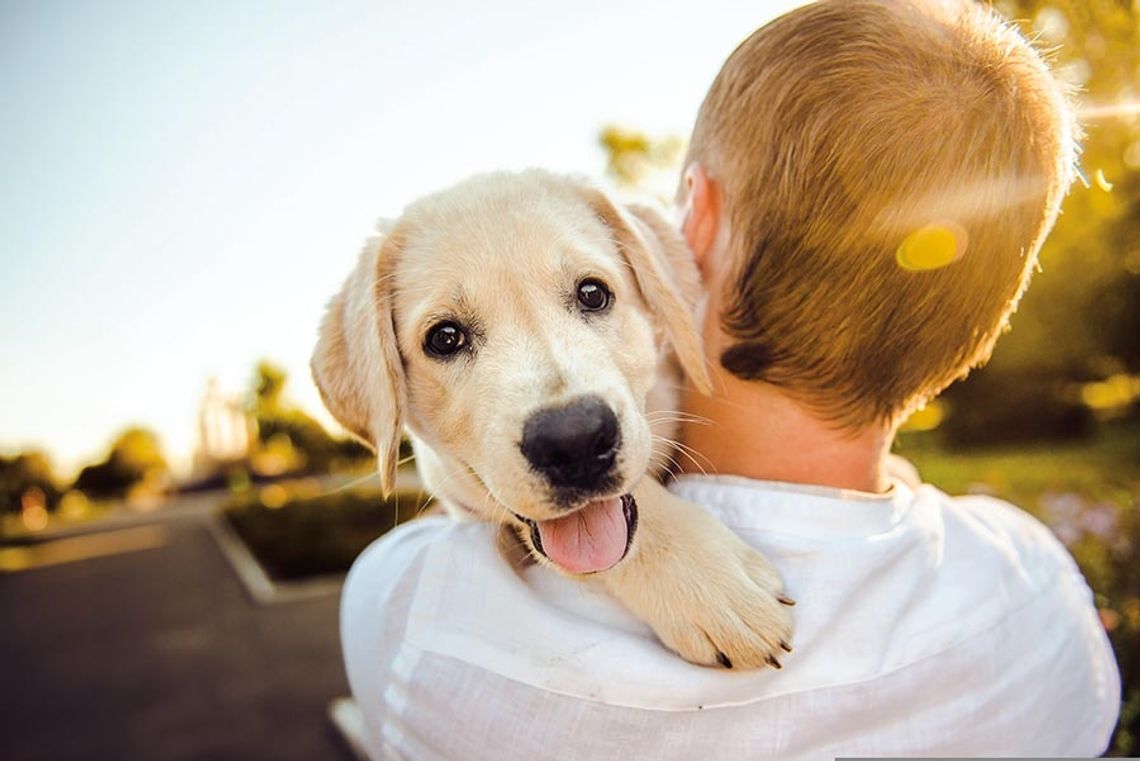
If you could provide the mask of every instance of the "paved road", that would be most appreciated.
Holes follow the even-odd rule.
[[[15,761],[29,759],[335,759],[349,758],[324,715],[329,699],[347,693],[338,644],[336,595],[264,607],[252,603],[206,529],[202,517],[192,515],[133,530],[135,550],[0,575],[0,759]]]

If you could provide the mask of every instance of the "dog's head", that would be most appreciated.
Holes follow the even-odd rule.
[[[646,471],[654,444],[644,413],[645,398],[656,382],[666,341],[698,388],[707,388],[708,379],[692,313],[696,274],[680,236],[650,210],[616,205],[602,191],[582,182],[534,171],[519,175],[484,175],[412,204],[383,237],[369,242],[357,267],[328,308],[312,363],[314,378],[330,411],[351,431],[376,448],[384,490],[393,485],[400,436],[404,424],[438,456],[460,465],[467,494],[436,482],[432,487],[492,519],[504,518],[503,507],[531,528],[532,543],[567,558],[567,570],[584,570],[606,559],[573,557],[590,551],[564,547],[583,531],[631,532],[614,522],[629,518],[629,504],[620,499]],[[471,481],[484,493],[472,500]]]

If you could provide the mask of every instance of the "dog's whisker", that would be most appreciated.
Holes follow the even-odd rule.
[[[706,417],[685,411],[676,409],[659,409],[657,410],[651,410],[646,413],[646,417],[651,418],[662,416],[675,416],[681,418],[711,422],[711,419]]]
[[[670,383],[661,383],[662,387],[667,388],[673,391],[682,392],[688,390],[692,390],[692,385],[686,382],[674,382]],[[711,366],[711,363],[706,358],[705,363],[707,366]]]
[[[651,410],[645,413],[646,417],[651,419],[659,417],[674,417],[690,419],[697,419],[708,420],[708,418],[680,410],[672,409],[660,409],[658,410]]]
[[[673,441],[674,445],[680,450],[689,454],[699,457],[711,466],[712,464],[711,460],[694,448],[680,441]]]
[[[434,492],[429,492],[425,490],[422,503],[417,508],[413,517],[420,517],[437,498]]]
[[[703,425],[712,424],[709,419],[699,416],[661,414],[654,416],[647,416],[647,420],[651,425],[657,423],[693,423]]]
[[[650,466],[652,470],[673,474],[679,466],[674,458],[663,450],[662,452],[654,452],[650,457]]]
[[[692,462],[694,466],[699,470],[702,475],[708,475],[706,468],[697,460],[698,455],[702,459],[712,468],[712,462],[706,457],[690,447],[678,444],[678,452],[683,455]]]
[[[399,508],[400,494],[399,490],[395,490],[392,496],[393,509],[392,514],[393,522],[389,529],[395,529],[399,524],[400,509]]]
[[[682,468],[679,462],[670,454],[664,454],[661,456],[664,461],[661,470],[671,476],[674,476],[681,472]]]
[[[668,471],[672,473],[674,468],[679,468],[679,464],[672,454],[677,448],[672,440],[666,437],[657,435],[652,435],[652,440],[654,443],[654,449],[651,458],[656,456],[660,460],[672,466]]]
[[[343,484],[324,490],[317,494],[317,498],[329,497],[354,488],[369,481],[375,480],[379,480],[380,476],[378,471],[373,470],[367,474],[351,480]]]
[[[697,450],[674,439],[658,435],[654,435],[655,439],[669,445],[674,448],[677,453],[685,457],[699,470],[702,475],[708,475],[705,466],[696,458],[700,457],[712,468],[712,462],[705,456]]]

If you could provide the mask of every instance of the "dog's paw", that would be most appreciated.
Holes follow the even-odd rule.
[[[742,543],[719,562],[704,565],[699,578],[678,579],[677,583],[692,587],[690,593],[676,598],[676,603],[684,603],[684,610],[665,611],[658,620],[649,622],[663,643],[687,660],[700,665],[742,669],[770,667],[780,669],[782,661],[792,650],[792,600],[786,595],[781,578],[763,556]]]
[[[702,508],[675,497],[651,479],[644,479],[635,492],[640,514],[640,530],[628,558],[602,577],[608,589],[652,628],[664,644],[694,664],[732,668],[778,668],[792,647],[792,600],[787,596],[781,577],[765,558]]]

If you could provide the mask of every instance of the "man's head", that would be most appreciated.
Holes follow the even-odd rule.
[[[703,269],[719,316],[718,358],[726,370],[739,378],[772,383],[819,416],[851,429],[896,421],[987,359],[1035,268],[1037,253],[1072,179],[1076,129],[1063,92],[1033,48],[983,5],[965,0],[825,0],[793,11],[755,32],[728,59],[707,96],[694,127],[681,194],[686,211],[685,231]]]

